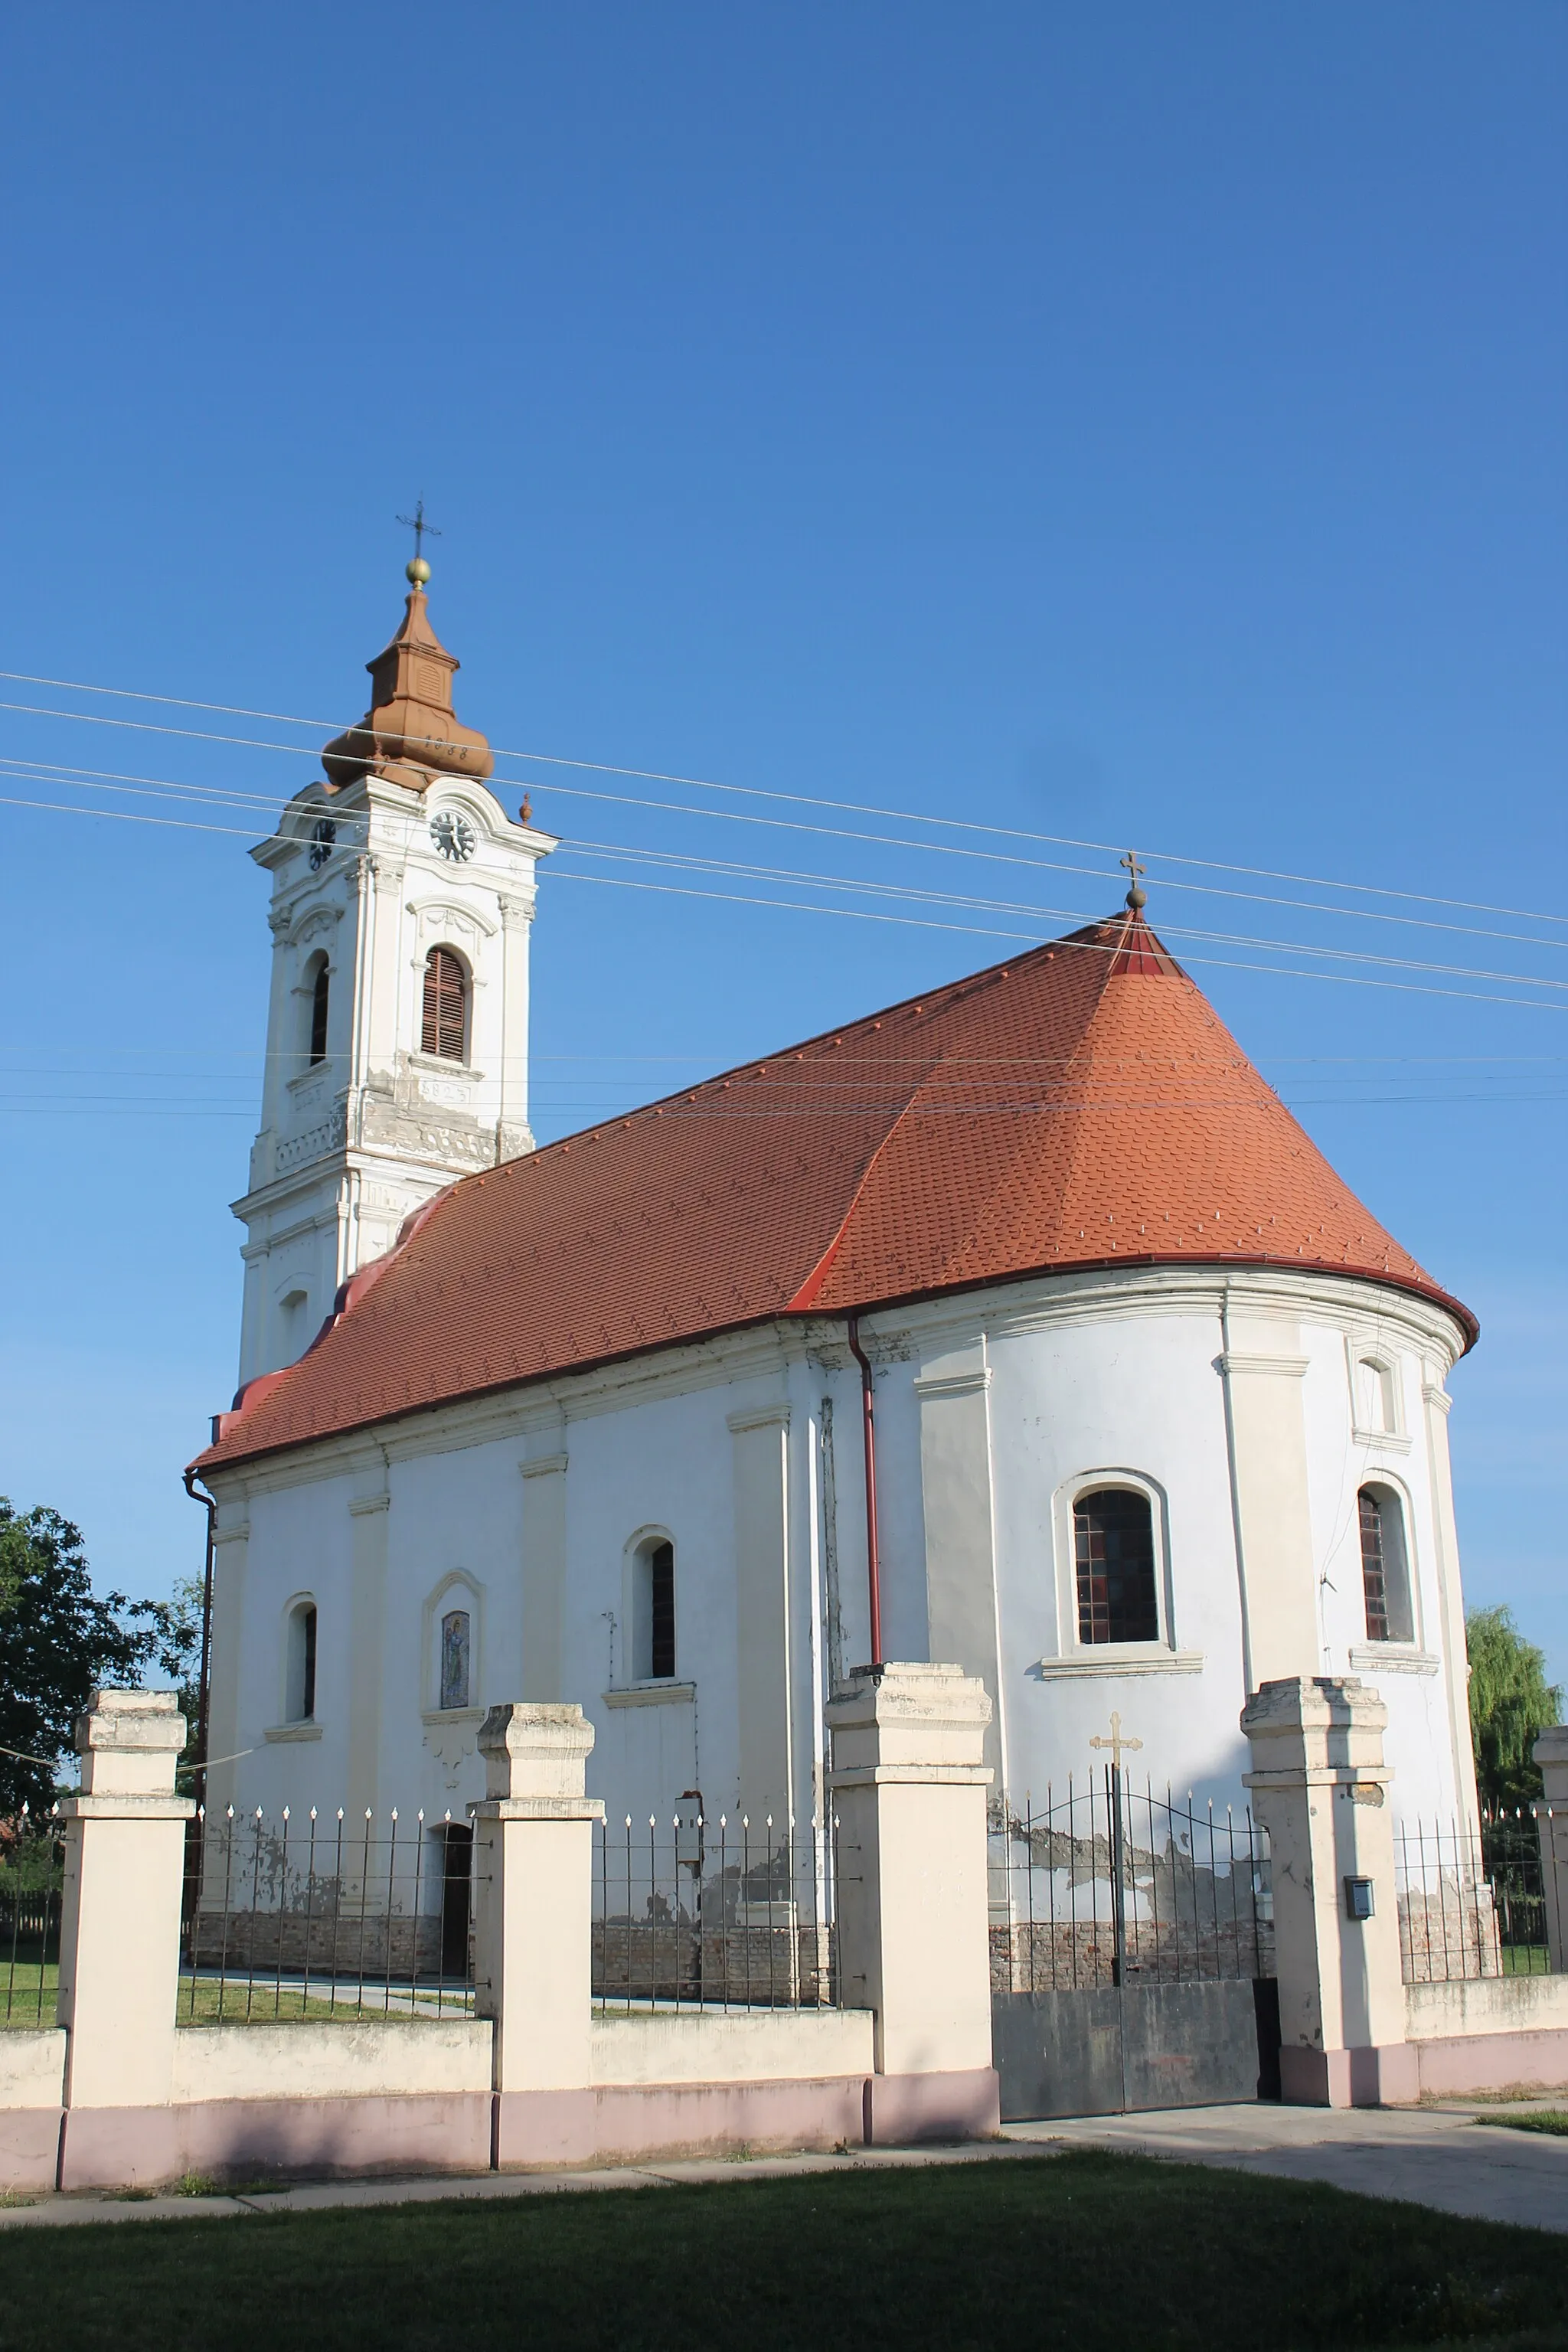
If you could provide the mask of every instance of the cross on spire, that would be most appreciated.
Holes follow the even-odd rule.
[[[1140,1751],[1143,1744],[1139,1738],[1122,1735],[1120,1712],[1113,1710],[1110,1717],[1110,1728],[1109,1737],[1093,1735],[1088,1744],[1096,1750],[1110,1749],[1112,1755],[1113,1770],[1121,1772],[1122,1751],[1131,1752]]]
[[[406,568],[405,575],[416,588],[421,587],[430,578],[430,568],[422,552],[422,542],[425,536],[442,536],[442,531],[426,522],[422,496],[417,499],[415,515],[398,515],[395,519],[399,524],[413,530],[416,538],[415,555]]]
[[[1130,887],[1126,895],[1126,905],[1136,915],[1146,903],[1146,895],[1140,886],[1139,878],[1146,869],[1134,850],[1131,849],[1118,861],[1129,876]]]

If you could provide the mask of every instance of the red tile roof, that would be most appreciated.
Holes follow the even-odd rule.
[[[1452,1312],[1471,1345],[1479,1328],[1352,1195],[1144,921],[1124,915],[451,1186],[409,1222],[394,1251],[346,1285],[336,1316],[297,1365],[249,1384],[200,1466],[231,1464],[459,1399],[786,1315],[837,1314],[1042,1272],[1155,1263],[1283,1266],[1358,1276],[1422,1295]]]

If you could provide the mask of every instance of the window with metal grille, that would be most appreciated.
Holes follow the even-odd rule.
[[[317,1611],[313,1602],[303,1601],[291,1610],[288,1626],[287,1683],[285,1720],[292,1722],[308,1722],[314,1718],[316,1695]]]
[[[649,1677],[655,1679],[673,1679],[676,1670],[674,1567],[673,1545],[667,1542],[657,1545],[649,1557],[649,1631],[650,1634]]]
[[[1079,1643],[1085,1645],[1156,1641],[1160,1637],[1152,1511],[1147,1496],[1131,1490],[1107,1489],[1078,1496],[1074,1510],[1075,1546]]]
[[[1370,1641],[1411,1642],[1414,1637],[1413,1612],[1402,1507],[1397,1496],[1389,1489],[1365,1486],[1358,1496],[1366,1638]]]
[[[675,1556],[672,1541],[654,1534],[638,1542],[632,1555],[631,1615],[628,1630],[627,1669],[633,1681],[674,1680],[676,1672]]]
[[[468,981],[462,963],[453,950],[438,946],[430,950],[425,968],[423,998],[422,1048],[426,1055],[459,1061],[465,1059],[468,1000]]]
[[[310,1063],[312,1066],[324,1061],[327,1054],[327,1041],[330,981],[328,961],[323,956],[318,962],[313,981],[311,999],[310,1045]]]

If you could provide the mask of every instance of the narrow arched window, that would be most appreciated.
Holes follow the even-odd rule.
[[[656,1538],[640,1547],[634,1564],[633,1673],[637,1680],[670,1680],[676,1673],[675,1553],[671,1542]]]
[[[330,984],[329,964],[323,956],[318,962],[313,980],[310,1008],[310,1063],[312,1066],[326,1060]]]
[[[1085,1645],[1155,1641],[1160,1637],[1152,1511],[1147,1496],[1132,1490],[1105,1489],[1079,1496],[1074,1506],[1075,1549],[1079,1643]]]
[[[468,990],[467,976],[458,956],[447,947],[438,946],[429,950],[425,968],[423,995],[422,1049],[426,1055],[457,1061],[465,1059]]]
[[[1406,1643],[1414,1639],[1413,1609],[1403,1508],[1398,1496],[1387,1487],[1363,1486],[1358,1496],[1366,1639]]]
[[[317,1611],[313,1602],[300,1602],[290,1612],[288,1626],[285,1720],[291,1722],[309,1722],[314,1718],[316,1698]]]
[[[455,1609],[443,1615],[440,1625],[439,1706],[442,1710],[467,1708],[469,1705],[471,1620],[468,1612]]]

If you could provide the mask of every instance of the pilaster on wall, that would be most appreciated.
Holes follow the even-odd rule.
[[[378,1793],[383,1700],[390,1496],[383,1491],[353,1497],[347,1506],[353,1521],[350,1596],[350,1667],[347,1810],[351,1820],[358,1820],[375,1806]]]
[[[523,1483],[521,1584],[522,1647],[521,1688],[526,1702],[557,1702],[562,1696],[563,1600],[566,1568],[566,1492],[567,1454],[563,1450],[525,1461],[519,1465]]]
[[[986,1857],[986,1800],[992,1776],[982,1757],[992,1706],[982,1683],[950,1664],[893,1664],[858,1674],[826,1710],[832,1745],[830,1784],[838,1825],[837,1892],[842,2000],[874,2011],[876,2079],[868,2086],[867,2140],[972,2136],[996,2131],[999,2116],[999,2086],[992,2064]]]
[[[502,961],[501,1062],[497,1142],[498,1162],[514,1157],[533,1148],[528,1119],[530,961],[530,933],[534,912],[532,899],[500,896],[500,910],[503,932]]]
[[[220,1504],[213,1536],[214,1559],[207,1751],[219,1760],[204,1774],[201,1793],[207,1811],[218,1814],[236,1799],[237,1755],[242,1744],[238,1735],[239,1687],[249,1524],[245,1517],[225,1517],[237,1507]]]
[[[755,1823],[770,1815],[782,1824],[791,1813],[791,1696],[788,1633],[788,1513],[787,1455],[790,1408],[782,1402],[728,1415],[732,1448],[740,1753],[740,1810]]]
[[[998,1633],[988,1389],[991,1374],[983,1360],[931,1365],[914,1381],[920,1405],[921,1482],[924,1528],[928,1650],[933,1659],[954,1659],[984,1684],[993,1709],[984,1734],[984,1759],[1002,1785],[1004,1745]]]
[[[1479,1831],[1479,1798],[1469,1711],[1468,1656],[1447,1431],[1450,1399],[1443,1387],[1428,1380],[1422,1390],[1436,1552],[1445,1692],[1461,1820]]]
[[[1278,1320],[1238,1318],[1226,1303],[1223,1318],[1224,1347],[1220,1366],[1224,1383],[1236,1540],[1242,1603],[1245,1679],[1248,1691],[1278,1678],[1314,1676],[1321,1659],[1309,1489],[1307,1442],[1301,1383],[1308,1367],[1298,1326]]]
[[[1251,1745],[1253,1770],[1245,1777],[1255,1813],[1268,1833],[1281,2032],[1280,2085],[1287,2102],[1332,2106],[1414,2103],[1420,2094],[1416,2053],[1406,2041],[1392,1829],[1382,1743],[1387,1711],[1376,1693],[1355,1678],[1291,1678],[1267,1682],[1242,1711],[1241,1727]]]

